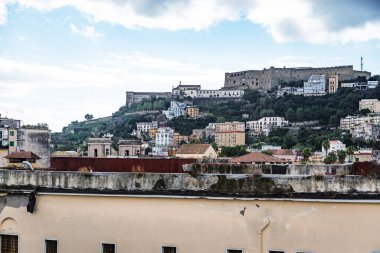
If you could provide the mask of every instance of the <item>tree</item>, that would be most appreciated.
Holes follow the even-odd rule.
[[[237,145],[239,146],[229,147],[222,147],[221,152],[221,156],[224,157],[234,157],[241,156],[248,153],[246,150],[245,146],[241,145]]]
[[[352,162],[352,157],[353,159],[352,155],[354,154],[354,148],[355,147],[351,146],[347,148],[346,153],[348,156],[349,163],[350,162]]]
[[[302,163],[307,163],[309,159],[312,154],[311,150],[308,148],[303,148],[301,152],[302,158],[303,156]]]
[[[346,151],[342,150],[338,150],[340,151],[337,151],[337,158],[338,156],[339,163],[342,163],[340,164],[344,163],[345,159],[347,155]]]
[[[336,162],[338,157],[337,158],[336,152],[330,152],[324,160],[324,163],[327,164],[332,164]]]
[[[323,148],[325,149],[326,155],[327,157],[328,149],[330,148],[330,144],[329,140],[324,140],[322,143]]]
[[[83,117],[87,120],[91,120],[95,117],[91,114],[87,114]]]

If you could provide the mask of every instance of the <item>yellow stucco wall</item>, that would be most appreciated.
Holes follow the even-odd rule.
[[[42,253],[44,239],[58,239],[59,253],[72,253],[76,252],[87,253],[100,252],[101,242],[117,243],[117,253],[155,253],[160,253],[161,245],[176,245],[179,253],[225,253],[227,248],[235,248],[244,249],[244,253],[258,253],[258,230],[265,222],[265,218],[269,217],[271,222],[263,234],[263,252],[268,252],[268,249],[282,249],[289,253],[303,250],[315,253],[343,252],[347,253],[372,252],[380,249],[378,230],[380,223],[380,204],[298,202],[284,201],[259,201],[191,199],[111,197],[92,196],[67,196],[37,195],[37,205],[33,214],[27,213],[25,208],[5,207],[0,215],[1,233],[19,234],[20,252],[35,253]],[[245,216],[239,213],[246,206]]]

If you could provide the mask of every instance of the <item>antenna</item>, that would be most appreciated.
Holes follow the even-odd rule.
[[[363,71],[363,57],[361,55],[361,71]]]

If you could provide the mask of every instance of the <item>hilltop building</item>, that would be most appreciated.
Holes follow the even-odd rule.
[[[326,94],[326,79],[325,75],[312,75],[308,78],[308,82],[304,82],[304,96],[321,96]]]
[[[229,72],[225,73],[225,77],[224,88],[231,88],[243,90],[247,88],[265,91],[275,89],[281,82],[300,81],[298,80],[307,81],[311,75],[323,75],[328,76],[335,75],[339,76],[339,80],[343,81],[355,79],[360,76],[364,76],[368,79],[371,75],[370,72],[354,70],[352,64],[347,66],[326,67],[318,68],[305,67],[293,68],[280,68],[270,67],[269,69],[257,70],[250,70],[234,72]]]
[[[184,116],[186,115],[186,104],[181,102],[173,101],[171,101],[170,106],[168,109],[163,111],[163,113],[169,120],[175,118],[175,117]]]
[[[216,123],[215,126],[215,141],[219,148],[220,147],[231,147],[239,145],[245,145],[245,123],[243,122],[239,122],[233,121],[235,122]]]

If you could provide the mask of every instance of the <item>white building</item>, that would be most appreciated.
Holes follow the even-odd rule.
[[[244,95],[244,91],[240,90],[200,90],[198,96],[198,97],[203,98],[239,98],[243,96]]]
[[[327,151],[327,154],[331,152],[337,152],[337,151],[341,150],[345,151],[346,149],[346,145],[340,141],[338,140],[330,140],[329,143],[329,147]],[[322,145],[322,153],[325,154],[326,154],[326,151]]]
[[[321,96],[326,94],[326,79],[325,75],[311,75],[306,83],[305,81],[304,84],[304,96]]]
[[[303,87],[281,87],[281,85],[279,85],[279,87],[276,95],[278,96],[276,97],[281,97],[285,95],[285,94],[302,95],[304,94],[304,90]]]
[[[344,118],[340,119],[340,128],[343,130],[352,130],[355,126],[360,125],[367,124],[380,124],[380,115],[378,114],[368,114],[370,115],[365,115],[347,116]]]
[[[168,119],[172,119],[176,117],[183,116],[187,115],[186,114],[186,104],[181,102],[173,101],[171,101],[170,108],[169,106],[168,110],[164,110],[163,113]]]
[[[363,99],[359,101],[359,110],[367,109],[371,111],[372,112],[379,113],[380,111],[380,101],[377,99]]]
[[[156,134],[156,143],[155,143],[157,147],[168,146],[173,145],[174,143],[174,129],[167,127],[161,127],[163,128],[158,128],[158,130]]]
[[[378,81],[368,81],[367,84],[369,89],[376,88],[378,85]]]
[[[266,135],[270,132],[273,127],[282,127],[286,126],[290,123],[283,118],[285,117],[264,117],[256,121],[247,121],[246,124],[246,129],[253,131],[258,134],[262,134]]]
[[[149,132],[150,129],[153,129],[158,128],[158,123],[157,121],[153,121],[151,122],[138,122],[137,125],[137,131],[140,132]]]

